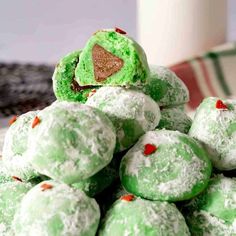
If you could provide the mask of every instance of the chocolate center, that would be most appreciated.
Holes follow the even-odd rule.
[[[95,44],[92,49],[92,57],[93,61],[94,69],[95,80],[98,82],[104,81],[105,80],[110,76],[117,72],[122,68],[124,63],[122,59],[109,52],[98,44]]]
[[[95,87],[91,85],[84,86],[80,86],[76,80],[74,78],[71,83],[71,89],[75,92],[79,92],[85,89],[89,89]]]

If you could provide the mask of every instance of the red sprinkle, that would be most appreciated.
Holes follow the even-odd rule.
[[[119,28],[115,27],[115,31],[118,33],[123,34],[127,34],[125,31]]]
[[[20,178],[16,176],[12,176],[13,179],[17,181],[23,182],[21,178],[20,180]]]
[[[14,116],[10,119],[8,123],[9,123],[9,126],[13,124],[17,119],[17,116],[16,115]]]
[[[92,96],[96,93],[96,89],[92,89],[87,96],[87,97],[91,97]]]
[[[146,144],[144,150],[143,154],[145,155],[149,155],[153,153],[157,150],[157,147],[155,145],[151,144]]]
[[[215,107],[218,109],[222,109],[227,110],[228,109],[227,105],[222,102],[222,100],[217,100]]]
[[[120,198],[122,200],[129,201],[133,201],[135,196],[131,194],[127,194],[129,195],[125,195]]]
[[[49,190],[47,189],[51,189],[54,187],[52,185],[45,183],[40,186],[42,189],[42,191]]]
[[[40,123],[40,118],[39,120],[38,116],[36,116],[33,121],[32,125],[32,129],[33,128]]]

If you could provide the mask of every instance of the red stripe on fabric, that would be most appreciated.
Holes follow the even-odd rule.
[[[195,59],[198,61],[203,73],[204,77],[205,80],[210,92],[212,96],[217,96],[217,94],[214,89],[211,82],[207,69],[207,68],[202,58],[199,57]]]
[[[185,62],[177,65],[175,65],[170,67],[171,70],[175,72],[178,77],[183,81],[189,90],[190,96],[190,100],[188,104],[192,109],[194,109],[201,103],[204,98],[203,94],[202,94],[201,90],[198,85],[197,80],[195,73],[190,64],[191,63]]]

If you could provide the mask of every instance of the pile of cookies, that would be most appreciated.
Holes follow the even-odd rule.
[[[145,53],[141,47],[120,28],[96,31],[89,39],[83,50],[74,51],[62,58],[56,67],[53,77],[53,88],[57,101],[40,111],[33,111],[12,118],[5,139],[0,167],[0,234],[4,236],[14,235],[21,236],[74,236],[113,235],[117,236],[164,235],[222,235],[226,236],[236,235],[236,179],[232,177],[236,168],[236,101],[216,98],[206,98],[198,108],[193,122],[184,111],[184,104],[190,100],[188,90],[184,84],[175,74],[165,67],[148,65]]]

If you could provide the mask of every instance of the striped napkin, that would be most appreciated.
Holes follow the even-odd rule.
[[[190,101],[188,104],[188,109],[193,110],[200,104],[204,97],[213,96],[217,96],[223,98],[230,97],[236,94],[236,43],[227,43],[227,44],[217,47],[204,54],[185,61],[177,64],[170,67],[184,82],[187,86],[190,92]]]

